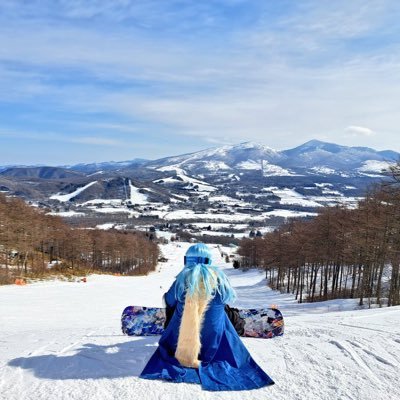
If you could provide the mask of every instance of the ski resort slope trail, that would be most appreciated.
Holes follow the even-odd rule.
[[[120,330],[120,315],[125,306],[135,304],[151,306],[162,306],[161,297],[182,267],[183,256],[189,243],[170,243],[161,247],[167,262],[159,264],[156,272],[143,277],[123,277],[100,275],[90,275],[85,282],[66,282],[58,280],[33,283],[22,287],[14,285],[0,287],[0,400],[74,399],[95,400],[122,399],[152,400],[222,399],[244,400],[253,399],[312,399],[319,400],[350,399],[399,400],[400,396],[398,377],[400,362],[400,307],[382,309],[356,310],[355,300],[347,300],[310,304],[297,304],[292,294],[281,294],[268,288],[262,272],[255,270],[244,272],[232,269],[220,252],[231,253],[231,249],[212,246],[215,263],[225,270],[238,294],[237,307],[265,307],[277,303],[285,317],[286,328],[284,336],[270,340],[246,338],[242,339],[256,361],[277,383],[273,386],[251,391],[214,393],[202,391],[198,385],[142,380],[138,376],[157,346],[158,337],[135,338],[123,336]]]

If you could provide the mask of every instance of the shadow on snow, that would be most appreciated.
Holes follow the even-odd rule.
[[[16,358],[10,361],[7,365],[32,371],[35,376],[39,378],[59,380],[78,379],[108,379],[139,376],[147,362],[157,347],[158,337],[140,337],[132,339],[132,341],[110,345],[100,345],[89,343],[83,345],[78,349],[76,354],[63,356],[64,355],[50,354]]]

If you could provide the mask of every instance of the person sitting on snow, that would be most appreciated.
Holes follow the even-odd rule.
[[[197,383],[207,390],[219,391],[234,390],[248,390],[274,384],[273,380],[260,368],[250,355],[230,321],[224,309],[225,304],[231,302],[235,299],[235,294],[225,274],[217,267],[211,264],[211,251],[205,244],[199,243],[190,247],[185,254],[184,267],[164,297],[166,304],[175,310],[170,321],[159,341],[159,345],[142,372],[140,376],[146,379],[162,379],[175,382]]]

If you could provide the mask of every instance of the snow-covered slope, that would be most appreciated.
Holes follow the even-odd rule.
[[[137,187],[132,184],[131,180],[129,180],[130,200],[132,204],[146,204],[149,202],[148,199],[147,195],[144,194],[140,192],[140,188]]]
[[[15,286],[0,287],[0,400],[73,399],[97,400],[118,399],[170,400],[181,399],[282,399],[320,400],[353,399],[395,400],[400,398],[398,375],[400,360],[400,307],[355,311],[355,300],[347,300],[313,304],[297,304],[290,293],[283,295],[266,288],[263,272],[255,271],[244,272],[235,270],[225,264],[217,247],[212,247],[216,263],[225,269],[238,293],[237,307],[259,307],[277,303],[285,316],[286,329],[285,336],[269,340],[244,338],[243,341],[255,359],[277,383],[273,386],[246,392],[205,392],[197,385],[168,383],[161,381],[141,380],[138,376],[156,348],[158,337],[135,338],[123,336],[119,328],[121,311],[128,304],[139,304],[161,307],[161,295],[166,291],[181,267],[181,263],[188,244],[172,243],[162,247],[164,256],[170,260],[166,263],[161,263],[158,271],[146,277],[89,276],[87,283],[54,281],[31,284],[23,287]]]
[[[175,168],[176,174],[170,177],[159,179],[154,181],[154,183],[169,186],[177,186],[185,190],[201,192],[212,192],[218,189],[204,181],[199,180],[189,176],[185,173],[185,171],[180,168]]]
[[[264,160],[273,164],[277,161],[284,158],[280,152],[261,144],[250,142],[247,142],[236,145],[228,145],[173,157],[169,157],[162,159],[153,161],[147,164],[147,166],[161,170],[172,167],[177,168],[183,168],[190,173],[217,173],[221,170],[239,169],[248,170],[261,169],[261,161]]]
[[[358,170],[360,172],[371,173],[382,173],[382,171],[390,170],[389,169],[391,163],[384,161],[370,160],[366,160],[363,164]]]
[[[97,183],[97,181],[93,181],[84,186],[77,189],[73,192],[68,194],[58,194],[50,196],[50,200],[51,199],[57,200],[61,202],[65,202],[69,201],[77,196],[85,190]]]

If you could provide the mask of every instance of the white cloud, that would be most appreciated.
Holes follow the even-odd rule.
[[[208,143],[210,143],[214,145],[231,145],[236,143],[230,138],[226,137],[219,138],[211,137],[204,137],[204,140]]]
[[[61,8],[67,18],[58,21],[42,6],[35,18],[21,17],[20,7],[14,6],[13,18],[0,24],[0,61],[6,62],[0,71],[1,101],[22,101],[34,98],[36,107],[61,110],[65,113],[99,114],[97,128],[110,135],[115,132],[144,136],[151,123],[154,131],[167,131],[176,135],[201,137],[211,143],[227,143],[248,140],[260,141],[276,148],[291,147],[312,138],[334,141],[345,126],[347,144],[355,145],[362,139],[366,144],[390,147],[396,142],[400,120],[396,105],[400,103],[400,55],[388,32],[392,25],[384,22],[396,16],[396,3],[388,1],[299,1],[299,12],[277,20],[274,26],[267,12],[254,17],[254,23],[235,28],[221,26],[207,38],[195,30],[189,35],[176,36],[178,30],[189,30],[190,21],[201,12],[205,27],[215,16],[210,7],[190,2],[188,7],[170,9],[164,2],[145,1],[141,2],[97,0],[93,2],[64,0]],[[112,139],[90,137],[97,125],[88,117],[87,128],[77,129],[81,143],[117,146],[119,142]],[[385,46],[370,50],[367,38],[381,28],[387,36]],[[90,20],[99,17],[120,22],[123,18],[137,18],[133,24],[101,25]],[[372,129],[351,125],[354,121],[360,121],[380,132],[378,143]],[[166,26],[165,35],[147,28],[159,25]],[[355,38],[365,38],[366,48],[350,41]],[[101,114],[111,115],[110,123],[101,120]],[[52,8],[57,17],[63,13]],[[132,127],[125,124],[125,120],[132,121]],[[36,0],[35,7],[43,3]]]
[[[353,126],[353,125],[345,128],[345,131],[346,135],[353,136],[371,136],[375,135],[375,132],[369,128],[365,127],[357,126]]]

